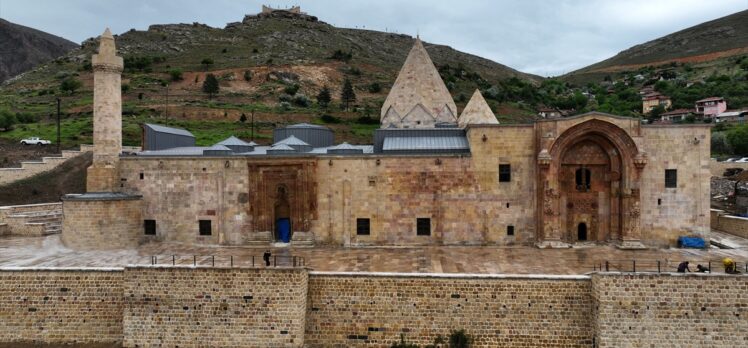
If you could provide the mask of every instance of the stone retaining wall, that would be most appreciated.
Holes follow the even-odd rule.
[[[735,168],[740,168],[744,170],[748,170],[748,163],[723,162],[721,162],[714,160],[710,160],[709,166],[710,172],[712,176],[717,176],[722,177],[726,169]]]
[[[401,333],[408,342],[420,345],[432,344],[438,335],[448,336],[451,330],[463,329],[474,338],[474,347],[536,347],[540,346],[569,347],[588,347],[592,345],[592,325],[589,314],[592,310],[589,277],[534,277],[522,276],[515,277],[456,275],[396,275],[314,273],[310,276],[307,309],[306,343],[311,347],[343,346],[348,347],[375,347],[388,346],[399,340]]]
[[[710,216],[711,228],[737,236],[744,238],[748,238],[748,218],[738,217],[739,216],[726,215],[725,211],[715,209],[711,209]]]
[[[221,347],[302,347],[304,343],[304,333],[308,274],[306,269],[188,268],[147,267],[143,268],[126,268],[125,273],[125,285],[124,340],[127,347],[165,346],[170,347],[210,346]]]
[[[7,185],[19,180],[25,179],[44,172],[51,171],[70,159],[76,157],[85,153],[85,151],[73,151],[63,150],[61,156],[55,156],[44,157],[39,161],[28,161],[22,162],[20,168],[0,168],[0,185]]]
[[[117,270],[99,269],[84,270],[78,269],[73,270],[57,269],[53,270],[37,269],[1,269],[0,274],[0,343],[110,343],[121,342],[123,335],[122,316],[124,299],[123,294],[123,272]]]
[[[592,274],[592,299],[595,304],[592,321],[595,325],[596,346],[601,348],[610,347],[745,347],[748,341],[748,276],[678,274]]]
[[[464,329],[474,340],[473,347],[739,347],[748,342],[748,275],[595,273],[589,276],[349,273],[310,272],[302,268],[207,268],[154,266],[119,269],[36,269],[0,268],[0,344],[122,344],[126,347],[146,346],[285,347],[388,347],[403,335],[408,342],[422,345],[431,344],[438,335],[448,336],[451,330]]]

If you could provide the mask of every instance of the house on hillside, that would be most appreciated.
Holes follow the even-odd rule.
[[[710,97],[708,98],[702,99],[695,102],[695,108],[697,113],[701,115],[705,118],[712,118],[721,113],[727,111],[727,104],[724,98],[718,97]]]
[[[546,107],[540,107],[538,111],[538,116],[542,118],[557,118],[561,117],[561,113],[558,109]]]
[[[689,109],[678,109],[667,112],[661,114],[661,119],[660,119],[662,123],[670,123],[677,122],[685,120],[688,116],[693,114],[693,110]]]
[[[670,108],[672,104],[672,102],[670,98],[657,92],[653,92],[645,95],[642,98],[642,112],[645,114],[650,113],[653,109],[659,105],[662,105],[666,110]]]
[[[744,123],[748,116],[748,108],[743,110],[733,110],[727,111],[717,114],[714,118],[716,123]]]

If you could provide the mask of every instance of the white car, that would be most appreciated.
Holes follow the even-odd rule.
[[[49,145],[52,143],[48,140],[44,140],[37,137],[29,137],[31,138],[21,140],[21,144],[26,145],[41,145],[39,146],[45,145]]]
[[[740,159],[736,161],[734,162],[736,163],[748,163],[748,157],[744,157]]]
[[[726,162],[734,162],[740,158],[730,158],[726,160],[724,161]]]

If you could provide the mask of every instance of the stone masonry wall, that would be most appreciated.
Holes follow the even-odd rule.
[[[143,222],[141,217],[142,199],[124,199],[122,200],[64,200],[63,205],[63,227],[61,239],[66,246],[77,249],[92,249],[92,250],[133,248],[144,242],[143,229]]]
[[[251,219],[249,215],[249,179],[246,159],[210,158],[134,159],[130,157],[123,157],[120,163],[120,178],[124,192],[143,195],[143,219],[156,220],[156,239],[193,244],[244,244]],[[211,220],[212,235],[199,235],[199,220]]]
[[[60,269],[48,270],[38,269],[15,270],[3,269],[0,272],[0,343],[50,343],[55,344],[78,343],[113,343],[122,341],[123,330],[122,321],[123,303],[122,272],[114,270],[70,270]]]
[[[709,275],[695,274],[638,274],[634,275],[608,274],[592,274],[592,297],[595,304],[593,313],[596,341],[600,348],[613,347],[617,348],[636,347],[677,347],[681,348],[714,347],[745,347],[748,341],[748,299],[745,295],[748,291],[748,276]]]
[[[124,342],[127,347],[165,346],[191,347],[208,345],[218,347],[303,347],[308,273],[306,269],[176,268],[147,267],[143,268],[126,268],[125,273],[124,295],[126,303],[124,314]]]
[[[647,245],[671,246],[676,244],[677,237],[684,235],[698,235],[708,240],[709,225],[710,193],[710,130],[708,125],[697,125],[693,126],[659,126],[641,127],[645,143],[644,147],[649,157],[642,174],[641,207],[642,238]],[[665,188],[665,169],[677,169],[677,188]]]
[[[311,273],[309,280],[306,331],[306,344],[310,347],[378,347],[387,346],[399,340],[402,333],[409,343],[424,345],[433,343],[437,335],[449,336],[451,330],[463,329],[474,338],[475,347],[535,347],[542,346],[591,347],[593,334],[589,314],[592,309],[589,280],[583,276],[576,279],[569,277],[502,277],[457,275],[340,274]]]
[[[711,228],[717,230],[745,238],[748,238],[748,218],[726,215],[725,211],[715,209],[711,209],[710,213],[711,217]]]

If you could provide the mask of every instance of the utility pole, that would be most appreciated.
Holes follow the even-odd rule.
[[[255,130],[254,129],[254,110],[252,110],[251,115],[251,141],[254,141]]]
[[[169,114],[168,115],[169,108],[169,84],[166,84],[166,100],[165,109],[166,123],[168,126]]]
[[[60,110],[61,100],[58,96],[58,98],[56,98],[57,106],[57,121],[56,119],[57,127],[57,153],[61,153],[61,146],[60,141],[61,143],[60,128]]]

